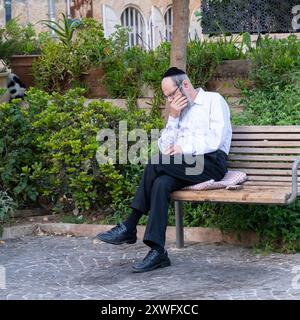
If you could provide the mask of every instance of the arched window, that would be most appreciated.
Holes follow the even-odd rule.
[[[164,17],[166,29],[165,30],[165,40],[170,42],[172,40],[172,36],[173,20],[173,9],[171,6],[166,12]]]
[[[135,45],[139,46],[144,47],[146,39],[145,26],[144,20],[139,10],[133,7],[127,7],[123,12],[121,16],[121,23],[123,27],[127,27],[130,28],[128,35],[128,46],[131,47]]]

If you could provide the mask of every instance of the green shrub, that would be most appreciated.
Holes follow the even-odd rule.
[[[7,192],[5,191],[0,190],[0,236],[2,235],[3,229],[3,225],[7,222],[9,221],[10,215],[14,212],[16,208],[16,204],[13,199],[9,196]]]
[[[170,43],[164,43],[154,50],[145,51],[145,49],[135,46],[127,49],[127,30],[119,26],[116,31],[110,38],[110,52],[103,61],[103,66],[105,73],[105,77],[104,82],[110,97],[117,98],[132,98],[134,99],[141,96],[141,90],[143,85],[147,85],[157,93],[161,95],[160,88],[161,77],[163,73],[169,66],[170,47]]]
[[[143,63],[145,59],[145,54],[144,50],[138,47],[134,47],[127,50],[121,56],[117,56],[109,55],[104,64],[105,78],[104,82],[107,89],[110,97],[115,98],[122,98],[126,97],[133,98],[140,96],[142,83],[141,75],[143,68]]]
[[[37,186],[32,181],[31,176],[34,166],[38,171],[39,154],[33,142],[34,137],[30,123],[30,114],[20,106],[20,102],[15,101],[14,103],[8,104],[9,103],[0,104],[0,119],[1,123],[0,128],[0,179],[2,187],[9,190],[10,194],[20,203],[26,203],[30,206],[30,201],[36,201],[37,195]]]
[[[40,57],[33,62],[32,69],[33,74],[35,83],[38,88],[45,90],[49,92],[56,91],[62,91],[66,88],[70,87],[71,77],[69,70],[69,66],[70,52],[66,51],[65,47],[60,43],[56,43],[49,39],[42,44],[42,53]]]
[[[70,90],[64,96],[57,93],[49,94],[32,88],[27,94],[26,101],[29,105],[25,108],[19,100],[15,100],[10,104],[0,104],[0,117],[1,121],[0,134],[0,170],[1,184],[11,192],[17,200],[20,207],[38,205],[41,196],[49,202],[55,211],[79,209],[79,211],[94,210],[107,206],[113,207],[121,204],[125,205],[133,195],[135,183],[139,178],[141,173],[141,165],[129,165],[111,164],[99,165],[96,160],[96,152],[99,146],[96,137],[99,130],[105,128],[110,128],[118,131],[119,121],[127,119],[128,131],[138,127],[146,130],[150,136],[151,128],[162,128],[163,123],[161,117],[152,113],[148,115],[143,111],[129,108],[128,112],[103,101],[94,101],[86,105],[82,89]]]
[[[54,32],[55,36],[65,47],[69,47],[72,46],[73,38],[75,32],[78,28],[82,26],[82,24],[80,20],[76,19],[68,19],[64,13],[62,13],[62,20],[60,17],[57,21],[47,20],[42,20],[39,22],[46,26],[52,31],[50,32]]]
[[[170,42],[164,42],[157,47],[153,50],[148,51],[148,54],[145,55],[145,59],[142,72],[142,83],[144,83],[154,90],[155,94],[162,98],[161,85],[161,78],[164,73],[169,67],[169,61],[171,46]]]
[[[6,23],[5,27],[0,27],[0,59],[2,59],[6,65],[9,65],[11,56],[15,54],[36,54],[40,52],[40,44],[43,34],[39,37],[37,37],[33,26],[31,23],[24,25],[20,24],[16,19],[12,19]]]
[[[107,41],[104,37],[102,25],[92,19],[83,19],[81,24],[73,23],[73,30],[70,23],[57,22],[55,29],[59,36],[60,41],[55,42],[49,38],[42,45],[42,55],[40,59],[34,62],[33,70],[35,81],[40,88],[49,92],[56,91],[62,92],[68,87],[82,86],[81,77],[90,67],[101,66],[104,70],[104,84],[111,98],[126,98],[135,99],[141,96],[144,85],[152,88],[158,97],[162,97],[160,85],[162,75],[169,66],[170,60],[170,43],[166,42],[151,51],[137,46],[127,48],[128,30],[120,25]],[[217,65],[227,59],[245,59],[245,55],[237,43],[240,36],[223,37],[215,40],[193,41],[188,44],[188,53],[187,70],[194,85],[205,87]],[[242,44],[245,38],[242,34]]]
[[[14,212],[16,205],[13,199],[8,195],[6,191],[1,191],[0,189],[0,224],[2,224],[9,219],[10,214],[11,214]]]
[[[166,41],[153,50],[148,50],[138,47],[127,48],[127,30],[120,26],[110,39],[111,49],[110,54],[103,60],[103,67],[105,71],[105,85],[111,97],[118,98],[124,98],[129,97],[136,98],[141,96],[141,89],[143,85],[148,86],[154,90],[155,94],[161,97],[162,93],[160,88],[161,78],[163,74],[169,66],[171,45]],[[217,65],[225,60],[234,59],[246,59],[245,55],[237,45],[237,41],[238,37],[231,37],[229,40],[224,37],[214,41],[212,39],[203,41],[192,41],[188,43],[187,52],[187,72],[193,84],[198,87],[199,86],[205,87],[207,83],[210,79]]]
[[[99,66],[104,58],[109,52],[108,43],[104,36],[102,24],[90,18],[83,18],[79,29],[72,33],[66,31],[66,36],[62,38],[69,39],[65,41],[55,41],[49,37],[43,39],[41,47],[41,57],[33,62],[33,75],[38,88],[42,89],[48,92],[58,91],[63,92],[67,89],[78,86],[83,86],[82,81],[82,75],[86,73],[90,68]]]
[[[211,78],[216,67],[221,61],[219,56],[216,53],[217,43],[211,43],[206,40],[202,42],[198,41],[193,41],[188,43],[187,66],[187,73],[195,87],[205,87]]]
[[[261,38],[256,48],[250,51],[250,57],[252,64],[251,78],[254,82],[255,86],[265,91],[272,91],[274,86],[281,88],[288,84],[293,84],[293,78],[291,74],[300,69],[300,42],[295,35],[291,35],[286,39],[273,39],[269,37]]]
[[[0,100],[1,98],[7,91],[7,89],[5,88],[0,88]]]
[[[261,89],[245,90],[240,103],[245,108],[243,112],[238,114],[233,114],[233,118],[232,120],[235,124],[246,125],[299,125],[300,113],[300,102],[299,98],[300,94],[300,86],[293,84],[291,84],[281,88],[277,85],[271,90],[266,91]]]

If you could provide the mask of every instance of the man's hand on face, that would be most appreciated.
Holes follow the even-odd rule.
[[[171,101],[170,106],[170,115],[175,118],[179,117],[182,110],[187,106],[188,102],[187,97],[183,95],[178,95],[180,96],[177,96]]]
[[[180,146],[178,145],[173,145],[171,146],[165,150],[164,154],[173,155],[178,154],[182,154],[182,150]]]

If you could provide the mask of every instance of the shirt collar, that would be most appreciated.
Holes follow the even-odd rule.
[[[203,103],[205,91],[201,88],[197,88],[196,91],[198,91],[197,95],[194,101],[195,104],[202,105]]]

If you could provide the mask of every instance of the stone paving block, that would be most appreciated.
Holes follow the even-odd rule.
[[[154,270],[150,272],[139,274],[132,273],[131,268],[132,263],[144,257],[148,249],[140,240],[134,245],[113,246],[102,242],[94,243],[92,238],[82,237],[48,236],[26,236],[19,239],[5,240],[0,246],[0,265],[6,269],[6,289],[0,289],[0,299],[149,299],[153,300],[166,299],[218,299],[300,299],[300,285],[296,280],[297,273],[293,272],[300,263],[300,254],[288,255],[282,254],[258,255],[249,249],[230,245],[205,245],[197,243],[187,243],[184,249],[178,250],[173,242],[167,242],[167,248],[171,261],[171,266],[166,268]]]

